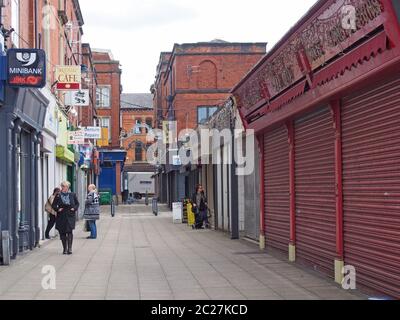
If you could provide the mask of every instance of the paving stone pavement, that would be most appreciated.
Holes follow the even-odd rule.
[[[61,254],[61,243],[57,238],[42,244],[40,248],[21,256],[8,267],[0,266],[0,300],[105,300],[259,300],[280,300],[315,299],[350,300],[368,298],[357,291],[348,292],[341,289],[331,280],[265,252],[258,251],[257,245],[243,240],[233,241],[222,233],[209,230],[195,231],[185,225],[172,223],[172,214],[162,206],[160,216],[155,216],[150,212],[151,208],[141,204],[130,206],[118,206],[116,216],[112,218],[106,208],[102,208],[103,213],[98,225],[98,240],[87,240],[80,222],[75,232],[73,255],[65,256]],[[42,288],[43,266],[54,266],[56,273],[56,290],[46,290]]]

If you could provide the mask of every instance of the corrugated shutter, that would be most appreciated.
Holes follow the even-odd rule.
[[[334,262],[336,251],[336,224],[335,179],[335,160],[334,146],[335,138],[331,113],[328,106],[296,121],[295,126],[295,159],[296,203],[296,257],[330,276],[334,276]]]
[[[264,150],[265,154],[265,164],[264,168],[265,172],[265,219],[266,239],[267,245],[287,252],[290,239],[290,220],[289,203],[290,199],[289,194],[289,147],[287,131],[285,127],[280,127],[274,131],[265,135],[265,146]]]
[[[356,267],[357,283],[378,292],[400,298],[400,77],[387,83],[379,85],[358,95],[344,99],[342,115],[343,147],[344,219],[345,263]]]

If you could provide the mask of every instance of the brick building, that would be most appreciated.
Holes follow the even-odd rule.
[[[177,120],[177,133],[184,129],[194,129],[200,124],[208,120],[230,96],[229,92],[232,88],[266,53],[266,43],[232,43],[219,40],[214,40],[210,42],[179,44],[174,45],[172,52],[165,52],[161,53],[155,82],[151,89],[154,97],[154,114],[156,118],[156,128],[162,128],[162,120]],[[159,169],[156,184],[156,192],[161,202],[166,202],[170,204],[175,201],[179,201],[190,193],[187,184],[194,185],[188,182],[188,178],[179,173],[180,168],[168,165]]]
[[[157,115],[157,125],[160,126],[160,121],[171,116],[178,121],[178,131],[188,128],[193,129],[201,122],[205,120],[215,111],[217,106],[222,104],[229,97],[229,93],[232,88],[261,58],[266,52],[266,43],[231,43],[220,40],[215,40],[210,42],[175,45],[171,53],[161,53],[159,65],[157,69],[156,81],[153,87],[155,116]]]
[[[122,69],[121,71],[119,61],[115,60],[111,51],[110,50],[92,49],[93,58],[93,62],[96,70],[97,80],[96,103],[96,107],[100,126],[109,129],[107,141],[101,146],[107,149],[120,148],[120,134],[121,126],[119,114],[120,114],[120,95],[122,91],[121,79]]]
[[[87,75],[86,76],[82,83],[82,89],[89,90],[89,95],[90,99],[89,106],[81,108],[80,107],[78,119],[81,127],[89,127],[94,125],[97,118],[96,100],[97,84],[97,76],[91,49],[90,44],[84,43],[82,46],[82,60],[84,68],[86,68]]]
[[[148,131],[153,128],[154,122],[154,116],[152,96],[149,92],[149,94],[121,94],[121,108],[122,130],[122,143],[123,149],[127,151],[126,165],[131,166],[137,164],[141,164],[141,168],[146,162],[146,148],[150,142],[146,140]]]
[[[119,200],[121,199],[122,179],[122,175],[126,154],[121,148],[120,136],[121,132],[120,105],[120,96],[122,91],[121,78],[122,72],[119,61],[115,60],[110,50],[92,49],[93,61],[96,71],[97,80],[96,97],[97,125],[107,129],[103,134],[102,139],[99,144],[100,170],[99,182],[98,184],[100,189],[106,189],[111,190],[112,194]]]

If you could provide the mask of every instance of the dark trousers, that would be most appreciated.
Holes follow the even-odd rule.
[[[60,238],[63,246],[63,250],[65,254],[68,253],[72,253],[73,235],[72,231],[71,233],[64,233],[60,234]]]
[[[49,238],[49,234],[51,230],[54,226],[56,222],[56,217],[54,215],[50,214],[50,218],[49,218],[47,227],[45,233],[45,237],[48,238]]]

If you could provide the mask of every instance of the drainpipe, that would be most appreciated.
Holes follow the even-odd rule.
[[[231,119],[231,129],[232,135],[231,150],[232,154],[231,173],[231,234],[231,239],[236,240],[240,238],[239,217],[238,191],[238,177],[236,173],[237,169],[237,166],[235,158],[235,121],[236,121],[234,113],[233,103],[231,109],[232,114]]]
[[[296,214],[295,191],[295,146],[294,125],[293,121],[289,121],[286,125],[288,134],[289,150],[289,174],[290,196],[290,232],[289,255],[289,262],[296,262]]]
[[[38,0],[35,0],[34,3],[34,21],[35,39],[35,48],[39,49],[39,41],[38,24]]]
[[[336,207],[336,248],[335,271],[335,281],[341,285],[343,278],[342,270],[344,266],[344,246],[343,223],[344,219],[343,212],[343,179],[342,174],[343,170],[342,159],[342,138],[341,115],[341,105],[339,100],[331,101],[331,111],[333,116],[333,120],[335,132],[335,163]]]
[[[265,240],[265,196],[264,173],[264,159],[265,161],[264,152],[264,135],[260,135],[256,138],[258,138],[259,150],[259,168],[260,172],[259,176],[260,190],[260,234],[259,241],[260,249],[264,251],[266,243]]]

